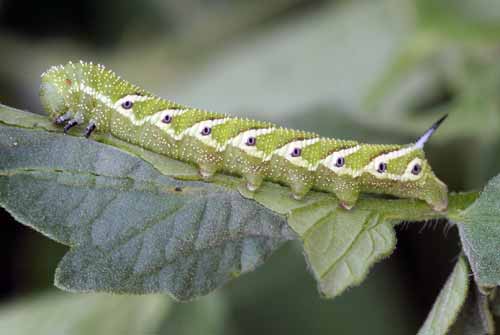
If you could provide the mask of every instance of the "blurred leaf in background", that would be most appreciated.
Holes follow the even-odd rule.
[[[5,334],[90,334],[144,334],[151,333],[159,327],[161,321],[172,307],[170,301],[165,297],[152,295],[148,296],[113,296],[101,294],[76,295],[52,291],[36,297],[26,298],[15,303],[4,305],[0,313],[0,333]]]

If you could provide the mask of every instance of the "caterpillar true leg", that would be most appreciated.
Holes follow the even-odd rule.
[[[72,118],[72,113],[70,112],[68,112],[64,114],[57,117],[54,121],[55,124],[57,125],[61,125],[67,122],[68,121]]]
[[[83,115],[81,112],[77,112],[73,119],[72,117],[64,127],[64,133],[66,133],[72,128],[82,123],[83,123],[84,119]]]
[[[95,123],[91,121],[88,125],[85,130],[84,135],[87,138],[89,138],[92,133],[96,128],[96,124]]]
[[[75,126],[77,126],[79,123],[77,119],[72,119],[64,126],[63,130],[65,134],[66,133],[72,128]]]

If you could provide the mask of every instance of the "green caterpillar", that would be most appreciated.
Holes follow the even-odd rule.
[[[424,200],[436,211],[444,211],[447,207],[447,186],[436,177],[425,157],[423,146],[445,118],[439,119],[417,142],[407,145],[382,145],[362,144],[357,142],[325,138],[313,133],[282,128],[267,122],[236,118],[226,115],[192,108],[159,98],[144,90],[127,82],[102,66],[83,62],[70,64],[53,67],[43,74],[40,95],[44,107],[56,124],[64,125],[64,132],[77,125],[86,124],[85,136],[89,137],[93,131],[110,133],[116,137],[160,154],[198,166],[201,176],[207,180],[217,172],[239,175],[243,177],[249,190],[255,192],[264,180],[268,180],[288,185],[294,197],[299,200],[312,189],[334,193],[344,208],[349,209],[355,205],[360,193],[378,193]]]

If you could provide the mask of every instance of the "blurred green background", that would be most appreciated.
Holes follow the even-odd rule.
[[[479,189],[500,169],[500,2],[493,0],[367,0],[363,1],[289,0],[254,1],[236,0],[180,0],[64,1],[60,0],[28,1],[0,0],[0,103],[43,114],[38,98],[39,75],[50,66],[80,59],[104,64],[129,80],[161,96],[185,104],[215,111],[273,121],[286,126],[314,131],[326,136],[385,143],[406,143],[413,140],[444,112],[451,115],[428,148],[428,156],[438,176],[455,191]],[[185,304],[170,303],[155,318],[156,331],[167,334],[414,334],[423,322],[461,249],[455,228],[446,233],[443,224],[424,225],[412,223],[398,227],[398,247],[392,257],[376,265],[365,282],[332,301],[321,299],[306,266],[299,244],[290,244],[280,250],[261,268],[234,281],[210,296]],[[8,333],[1,323],[23,314],[31,317],[18,322],[39,324],[33,313],[50,325],[50,313],[60,316],[73,309],[67,320],[81,319],[76,327],[86,330],[89,324],[110,323],[107,313],[117,307],[102,305],[111,297],[100,295],[94,303],[79,295],[51,293],[53,273],[65,248],[14,221],[6,212],[0,210],[1,229],[0,240],[2,272],[0,278],[0,334]],[[145,305],[152,299],[169,300],[166,296],[120,299],[120,307],[141,299]],[[133,320],[138,310],[121,310],[120,320]]]

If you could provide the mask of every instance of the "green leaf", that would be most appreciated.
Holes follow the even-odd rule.
[[[422,335],[435,335],[446,334],[455,321],[467,297],[469,283],[468,272],[468,267],[465,258],[461,256],[434,304],[432,309],[422,327],[417,334]]]
[[[402,221],[422,221],[435,219],[440,216],[428,210],[426,205],[419,201],[411,200],[361,199],[353,210],[347,211],[339,208],[337,199],[333,196],[313,193],[300,202],[290,200],[289,191],[273,184],[266,184],[264,188],[265,192],[245,195],[278,212],[288,216],[288,223],[300,237],[304,245],[304,250],[309,266],[318,282],[321,293],[330,298],[340,295],[345,289],[358,284],[365,279],[371,266],[381,259],[390,255],[396,244],[393,226]],[[465,193],[461,194],[450,194],[448,216],[457,217],[462,209],[471,204],[478,196],[474,193]]]
[[[361,199],[350,212],[339,208],[337,199],[331,195],[313,193],[300,202],[291,200],[288,190],[273,184],[266,184],[261,192],[253,194],[244,194],[278,213],[286,214],[288,218],[288,223],[299,236],[304,245],[304,250],[309,266],[318,282],[320,292],[330,299],[340,295],[345,289],[358,284],[365,279],[371,266],[382,258],[389,256],[395,247],[396,241],[393,226],[402,221],[424,221],[438,218],[439,214],[429,211],[426,205],[420,201],[410,200],[393,200],[369,198]],[[465,193],[461,194],[450,194],[448,215],[455,218],[461,210],[471,204],[478,196],[474,193]]]
[[[375,211],[366,210],[355,208],[350,212],[340,209],[336,203],[326,203],[322,205],[316,204],[293,210],[288,223],[303,238],[304,248],[310,267],[318,281],[321,292],[327,297],[332,298],[340,294],[349,287],[360,283],[366,276],[370,267],[378,260],[390,254],[396,246],[396,240],[392,222],[386,219]]]
[[[304,244],[304,249],[310,268],[318,282],[320,291],[329,299],[339,295],[348,288],[359,284],[367,275],[371,266],[381,259],[390,255],[394,249],[396,244],[394,225],[402,221],[423,221],[437,218],[436,214],[425,210],[426,205],[418,201],[404,200],[371,199],[367,201],[361,200],[351,212],[339,208],[337,200],[332,197],[291,209],[288,222],[302,240]],[[472,202],[476,197],[472,194],[453,194],[450,198],[450,206],[449,215],[456,215],[456,208],[463,208]]]
[[[301,202],[293,199],[288,188],[267,182],[257,193],[247,193],[238,178],[218,174],[211,183],[185,180],[198,179],[196,171],[191,165],[169,159],[109,136],[95,136],[98,141],[112,144],[119,149],[88,140],[34,129],[56,130],[46,118],[0,106],[0,202],[18,221],[34,228],[53,239],[71,247],[70,251],[62,260],[56,273],[56,286],[73,291],[99,291],[127,293],[169,292],[183,301],[207,293],[242,273],[252,270],[266,259],[272,251],[285,241],[298,237],[284,222],[285,217],[304,243],[307,258],[324,294],[331,298],[364,278],[372,264],[392,251],[395,241],[392,226],[399,221],[419,221],[440,218],[443,214],[434,212],[422,201],[407,199],[391,200],[367,197],[360,200],[353,211],[340,210],[334,195],[312,191]],[[476,194],[450,194],[449,215],[456,215],[476,199]]]
[[[267,258],[274,249],[294,236],[283,218],[260,205],[242,198],[238,192],[213,184],[175,180],[161,174],[144,161],[113,148],[96,142],[64,135],[4,126],[0,125],[0,202],[18,221],[28,225],[57,241],[71,246],[71,250],[62,260],[57,270],[55,280],[58,287],[72,291],[101,291],[123,293],[169,292],[177,299],[186,300],[209,292],[242,273],[253,270]]]
[[[44,335],[61,334],[84,335],[93,334],[97,335],[114,334],[153,334],[158,328],[162,320],[169,311],[171,304],[168,298],[160,295],[140,296],[112,296],[104,294],[72,295],[59,292],[53,292],[44,294],[32,299],[24,299],[3,306],[0,310],[0,330],[1,334],[20,335]]]
[[[500,285],[500,175],[490,181],[478,198],[469,208],[462,213],[458,226],[464,252],[468,258],[477,283],[482,288],[491,288]]]
[[[496,41],[500,33],[499,14],[500,7],[497,1],[481,0],[463,0],[459,1],[451,0],[418,0],[416,6],[419,16],[419,20],[424,29],[433,29],[449,38],[459,40],[470,39],[475,40],[486,41],[491,40]]]

